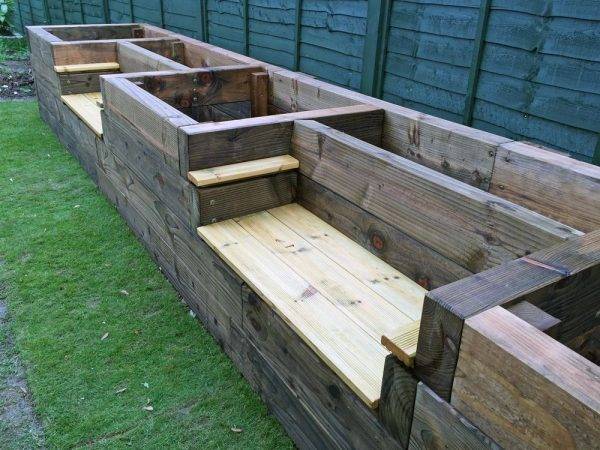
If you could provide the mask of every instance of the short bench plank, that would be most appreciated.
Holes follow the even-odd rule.
[[[103,135],[101,116],[101,108],[98,103],[99,99],[101,102],[101,93],[88,93],[86,94],[74,94],[61,96],[61,100],[99,137]]]
[[[100,72],[110,72],[119,71],[120,67],[119,63],[115,62],[105,62],[101,63],[76,64],[70,65],[60,65],[54,66],[55,73],[77,73]]]
[[[270,175],[298,168],[299,164],[298,160],[288,155],[282,155],[273,157],[260,159],[193,171],[188,172],[188,179],[196,186],[203,187],[251,178],[266,175]]]
[[[373,255],[365,256],[358,245],[297,204],[292,204],[198,228],[198,233],[238,274],[259,295],[264,299],[366,404],[373,408],[378,405],[385,357],[389,353],[379,342],[383,333],[415,321],[401,309],[407,304],[413,309],[412,302],[421,303],[425,290]],[[389,284],[379,292],[373,288],[381,284],[372,281],[386,277]],[[340,255],[330,255],[345,247],[358,247],[346,250]],[[407,292],[415,298],[407,302],[401,299]],[[369,266],[377,260],[373,267],[361,268],[361,264]],[[312,238],[307,239],[302,236],[312,234]],[[320,235],[325,242],[321,248]]]
[[[381,343],[408,367],[414,367],[414,361],[416,354],[420,325],[420,320],[417,320],[409,324],[402,326],[390,333],[384,334],[381,338]]]

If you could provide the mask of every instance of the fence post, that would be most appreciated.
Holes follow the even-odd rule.
[[[46,24],[52,24],[52,18],[50,14],[50,10],[49,8],[48,1],[47,0],[43,0],[42,2],[43,4],[45,19]]]
[[[22,10],[21,6],[21,2],[19,2],[18,1],[17,6],[19,13],[19,18],[21,29],[21,33],[26,36],[26,32],[24,23]]]
[[[294,52],[294,57],[293,70],[298,72],[300,64],[300,55],[301,37],[301,33],[302,7],[302,0],[296,0],[295,5],[295,38],[294,45],[295,43]]]
[[[207,43],[209,39],[208,30],[208,17],[207,0],[200,0],[200,12],[201,28],[202,26],[201,33],[201,40]]]
[[[160,20],[160,27],[163,28],[164,28],[165,23],[164,20],[164,9],[163,0],[159,0],[159,4]]]
[[[65,9],[64,0],[60,0],[61,4],[61,10],[63,18],[63,23],[66,24],[67,24],[67,20],[66,13]]]
[[[242,0],[242,9],[243,25],[244,43],[243,41],[244,47],[244,54],[249,56],[249,9],[248,0]]]
[[[32,8],[31,4],[31,0],[28,0],[28,7],[30,15],[31,25],[35,25],[35,22]]]
[[[81,0],[79,0],[80,10],[81,20],[82,24],[85,24],[86,22],[84,9],[83,5],[83,1]]]
[[[600,133],[598,133],[598,139],[592,158],[592,163],[600,166]]]
[[[103,0],[103,9],[104,19],[105,23],[109,23],[111,22],[110,15],[110,11],[109,7],[108,0]]]
[[[474,37],[473,55],[469,74],[469,78],[463,113],[463,124],[468,126],[472,125],[473,111],[479,78],[481,63],[485,41],[485,36],[490,12],[491,0],[481,0],[478,24],[475,39]]]
[[[391,12],[392,0],[369,0],[367,12],[367,33],[365,37],[363,53],[361,83],[361,92],[368,95],[380,98],[382,89],[384,69]]]

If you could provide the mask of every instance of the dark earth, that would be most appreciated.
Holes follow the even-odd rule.
[[[35,88],[33,82],[32,70],[28,60],[14,60],[8,59],[5,61],[0,62],[0,100],[19,99],[28,98],[35,95]]]

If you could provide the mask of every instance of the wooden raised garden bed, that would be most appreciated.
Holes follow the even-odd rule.
[[[28,27],[41,114],[131,226],[167,276],[301,448],[597,448],[600,437],[600,371],[597,364],[600,311],[600,169],[542,149],[409,110],[145,24]]]

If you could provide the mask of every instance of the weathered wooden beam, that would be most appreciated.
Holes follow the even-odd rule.
[[[88,24],[80,25],[55,25],[45,29],[64,41],[82,41],[89,40],[112,39],[126,39],[134,37],[132,31],[135,25],[129,24]]]
[[[187,152],[189,161],[189,170],[195,170],[290,153],[291,140],[295,119],[314,119],[346,131],[370,142],[379,142],[383,116],[381,111],[374,107],[358,105],[345,108],[337,108],[267,116],[237,120],[221,123],[209,123],[181,128],[181,143]]]
[[[507,263],[429,292],[425,297],[415,367],[416,375],[446,401],[450,398],[456,365],[461,345],[461,338],[464,320],[497,305],[509,306],[514,303],[528,301],[561,320],[560,333],[557,337],[563,342],[568,343],[597,326],[599,317],[589,312],[599,310],[600,301],[600,229]]]
[[[102,121],[104,136],[104,140],[110,147],[111,152],[117,157],[139,178],[141,182],[159,198],[164,199],[173,213],[177,215],[193,234],[199,225],[199,207],[196,189],[179,175],[179,168],[172,165],[168,155],[149,141],[124,118],[117,114],[112,114],[109,109],[102,111]]]
[[[300,172],[320,183],[441,254],[474,273],[557,243],[581,233],[562,224],[534,213],[526,209],[405,159],[325,125],[312,121],[295,121],[291,155],[300,160]]]
[[[342,447],[391,449],[398,448],[398,443],[384,427],[373,412],[292,329],[271,307],[249,288],[245,284],[242,291],[244,319],[243,327],[254,354],[261,356],[245,365],[242,370],[253,386],[258,389],[262,397],[274,414],[284,425],[285,429],[293,434],[295,442],[300,446],[304,445],[308,448],[338,448]],[[310,371],[304,369],[310,367]]]
[[[173,60],[130,42],[118,42],[117,47],[117,56],[122,72],[144,72],[153,71],[176,70],[188,70],[187,67]]]
[[[481,430],[505,448],[595,448],[600,439],[600,368],[500,307],[495,307],[472,317],[465,321],[457,368],[457,372],[452,391],[452,405]]]
[[[557,337],[559,333],[560,320],[527,301],[522,301],[509,306],[507,309],[512,313],[524,321],[550,336]]]
[[[427,289],[433,289],[472,275],[472,273],[418,241],[414,239],[351,202],[304,175],[299,175],[299,182],[298,201],[307,209],[336,228],[368,250],[422,286]]]
[[[374,98],[315,79],[301,73],[280,70],[271,74],[271,92],[273,105],[291,111],[314,109],[337,106],[345,106],[359,103],[372,105],[385,110],[384,132],[381,147],[423,165],[484,190],[488,190],[494,164],[494,159],[497,146],[513,140],[468,127]]]
[[[251,73],[250,88],[251,114],[254,117],[266,116],[268,113],[268,97],[269,75],[267,72]]]
[[[448,448],[453,449],[486,450],[501,450],[500,446],[482,432],[451,405],[437,395],[423,383],[419,382],[417,388],[409,446],[409,450]]]
[[[250,80],[251,74],[262,69],[257,66],[240,65],[236,66],[229,66],[193,69],[189,69],[184,72],[178,71],[168,75],[162,74],[157,75],[153,74],[146,75],[141,79],[143,88],[163,101],[175,107],[187,107],[245,101],[250,101]]]
[[[65,41],[52,42],[51,47],[54,60],[54,65],[64,65],[93,63],[112,62],[117,61],[117,42],[125,42],[124,40],[106,39],[105,40],[85,41],[75,41],[63,42]],[[171,42],[177,42],[178,40],[174,38],[142,38],[138,39],[128,39],[126,42],[131,42],[153,51],[167,45]]]
[[[385,362],[378,415],[383,425],[401,444],[402,448],[407,448],[409,440],[412,421],[413,419],[413,411],[418,380],[408,368],[393,355],[387,355]]]
[[[498,146],[490,188],[491,192],[552,218],[586,232],[600,228],[600,167],[584,163],[571,158],[541,149],[526,143],[512,142]]]
[[[197,188],[200,212],[200,224],[205,225],[265,210],[293,202],[296,196],[297,174],[292,171],[279,174],[231,183],[230,184],[201,188]]]
[[[172,167],[179,167],[178,127],[182,126],[197,123],[187,116],[125,78],[118,76],[102,77],[101,82],[104,101],[104,108],[118,114],[127,121],[151,142],[163,151],[167,160]]]

